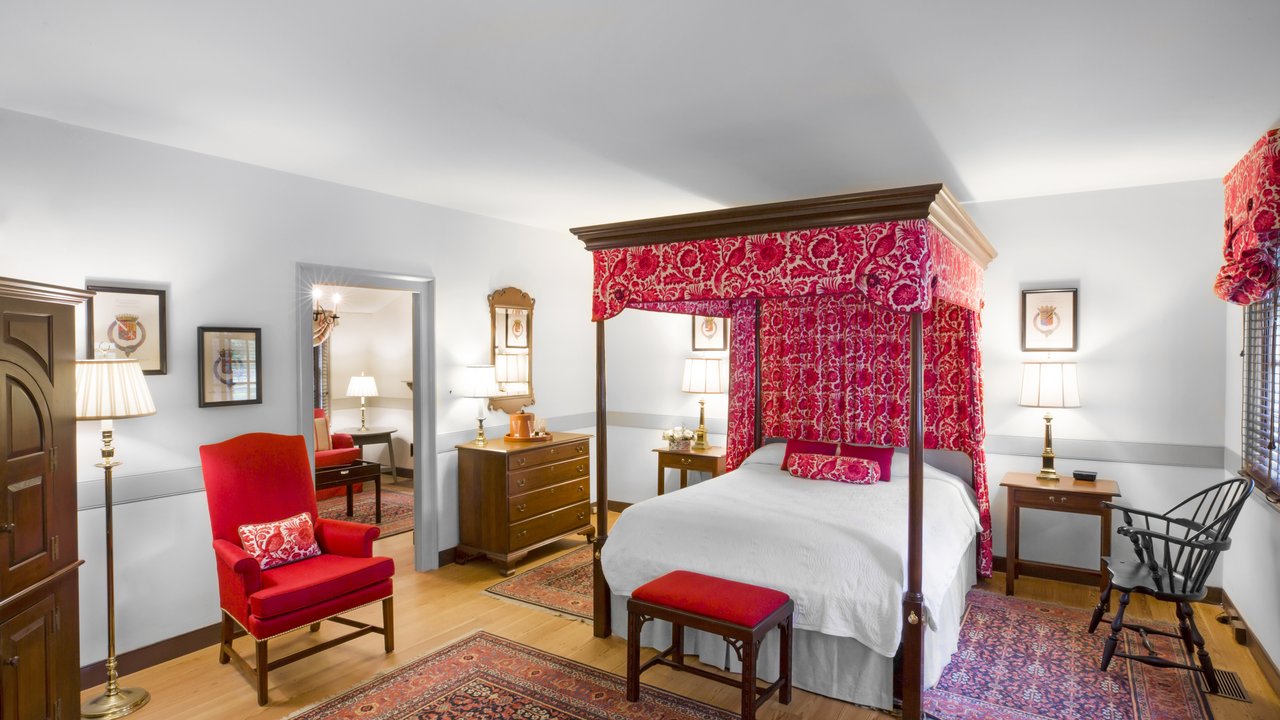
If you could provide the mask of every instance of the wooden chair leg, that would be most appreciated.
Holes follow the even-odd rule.
[[[268,703],[268,665],[267,650],[268,644],[266,640],[255,640],[257,685],[258,695],[258,706],[266,706]]]
[[[742,684],[741,693],[742,703],[741,714],[742,720],[755,720],[757,695],[756,688],[756,664],[758,643],[752,637],[746,637],[742,643],[743,654],[742,663]]]
[[[1217,694],[1220,690],[1214,667],[1210,656],[1205,647],[1205,642],[1194,622],[1194,617],[1189,606],[1184,609],[1192,640],[1197,649],[1198,664],[1203,675],[1210,694]],[[1186,603],[1179,603],[1180,607]]]
[[[222,615],[220,637],[219,664],[226,664],[230,662],[230,658],[228,653],[228,649],[231,645],[234,635],[234,630],[233,621],[230,615],[226,611],[222,611]]]
[[[1175,603],[1176,614],[1179,621],[1179,633],[1189,660],[1196,652],[1192,635],[1190,628],[1189,619],[1190,608],[1184,608],[1185,603]]]
[[[635,612],[628,612],[627,660],[626,699],[630,702],[638,701],[640,684],[639,680],[640,672],[639,652],[641,624],[639,614]]]
[[[780,625],[781,630],[780,637],[781,642],[780,659],[780,674],[783,680],[779,693],[780,704],[790,704],[792,697],[792,643],[793,625],[792,616],[788,615],[784,623]]]
[[[1123,617],[1130,599],[1130,592],[1122,592],[1117,610],[1112,623],[1112,631],[1105,643],[1100,669],[1106,671],[1116,650],[1120,634],[1123,628]]]
[[[393,601],[392,597],[387,597],[382,601],[383,613],[384,643],[385,652],[389,654],[394,651],[394,624]]]
[[[1096,629],[1110,605],[1110,600],[1112,588],[1111,582],[1109,580],[1100,594],[1098,603],[1095,608],[1088,628],[1090,634],[1094,633]]]

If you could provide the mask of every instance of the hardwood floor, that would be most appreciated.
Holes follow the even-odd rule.
[[[214,646],[122,678],[121,685],[147,688],[153,700],[134,717],[197,720],[220,720],[238,718],[282,718],[481,629],[620,675],[625,674],[625,642],[616,636],[602,641],[593,637],[589,622],[556,616],[546,611],[499,598],[483,590],[502,578],[491,563],[477,560],[465,566],[451,565],[429,574],[412,571],[412,532],[377,541],[375,552],[393,557],[397,565],[395,600],[396,652],[384,655],[380,636],[362,638],[270,673],[270,706],[258,708],[253,690],[231,665],[219,665]],[[1280,717],[1280,702],[1245,649],[1234,643],[1226,626],[1216,622],[1217,606],[1197,605],[1197,618],[1218,668],[1237,671],[1254,702],[1246,703],[1215,697],[1210,700],[1216,720],[1261,720]],[[757,716],[764,720],[874,720],[891,716],[798,690],[789,707],[770,701]],[[645,674],[643,682],[736,711],[738,691],[687,674],[656,667]],[[1032,578],[1018,579],[1018,596],[1089,608],[1096,600],[1096,589]],[[317,635],[301,631],[272,642],[272,657],[343,633],[343,628],[327,622]],[[530,557],[519,569],[525,570],[580,545],[581,541],[563,540]],[[1139,598],[1131,604],[1130,618],[1152,618],[1152,607]],[[357,618],[377,622],[379,610],[377,604],[352,614]],[[1003,576],[999,574],[980,585],[994,592],[1003,592]],[[1173,614],[1157,607],[1156,618],[1175,622]],[[81,694],[86,699],[102,691],[99,686]],[[244,652],[252,646],[242,638],[236,643]]]

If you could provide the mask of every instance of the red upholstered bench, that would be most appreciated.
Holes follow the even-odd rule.
[[[740,685],[732,680],[684,663],[683,632],[686,627],[721,635],[735,650],[742,662],[741,694],[743,720],[754,720],[756,711],[774,692],[779,692],[780,703],[789,704],[792,696],[791,654],[793,601],[784,592],[687,571],[673,571],[635,589],[628,601],[627,673],[627,700],[633,702],[639,700],[640,674],[657,663],[733,686]],[[773,627],[781,629],[780,676],[771,686],[761,689],[756,684],[756,660],[760,643]],[[639,663],[640,633],[645,623],[654,618],[672,623],[672,646],[643,665]]]

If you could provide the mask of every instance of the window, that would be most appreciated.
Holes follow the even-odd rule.
[[[1280,400],[1280,366],[1277,362],[1277,355],[1280,350],[1280,292],[1274,290],[1258,302],[1245,307],[1244,316],[1244,375],[1242,421],[1242,471],[1256,481],[1257,489],[1265,493],[1272,502],[1280,502]]]

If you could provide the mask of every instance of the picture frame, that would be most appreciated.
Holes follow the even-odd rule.
[[[1078,350],[1078,288],[1056,288],[1047,289],[1023,290],[1021,312],[1021,349],[1025,352],[1074,352]]]
[[[144,375],[167,375],[167,293],[164,289],[86,284],[86,289],[96,293],[86,303],[86,339],[85,358],[90,359],[112,357],[122,357],[140,360]]]
[[[199,404],[200,408],[258,404],[263,402],[261,335],[261,328],[200,326],[197,330],[197,341]]]
[[[508,308],[506,313],[505,334],[504,345],[509,348],[529,348],[529,327],[528,310],[519,308]]]
[[[691,320],[692,351],[728,351],[729,325],[729,319],[711,316],[694,315]]]

